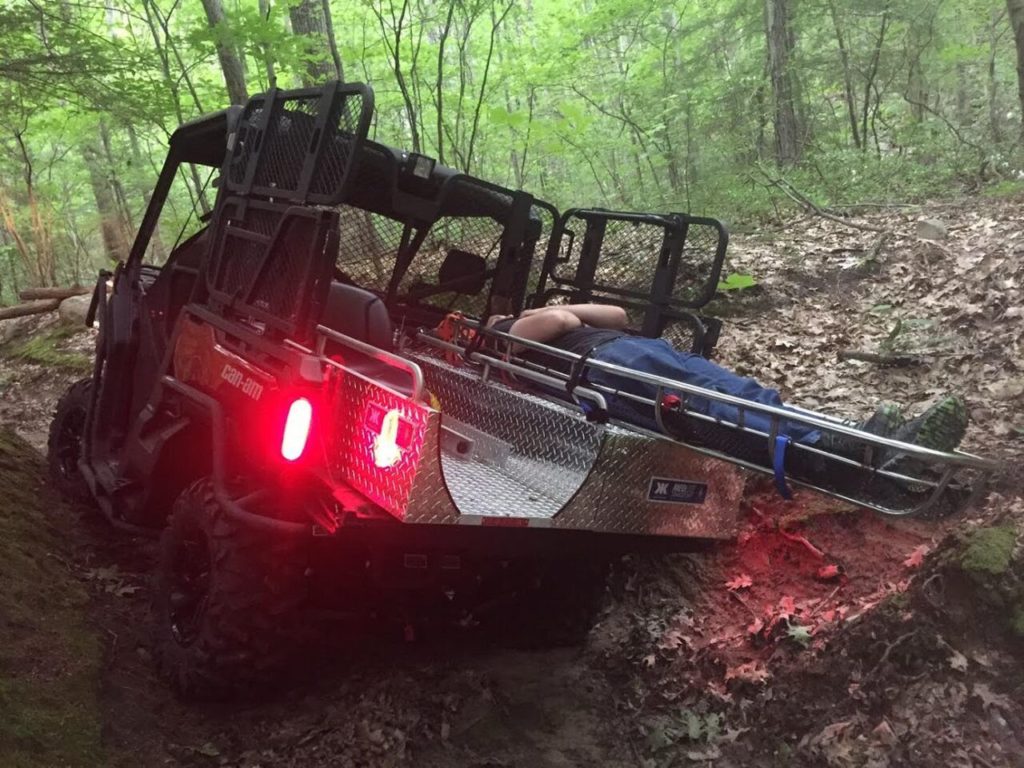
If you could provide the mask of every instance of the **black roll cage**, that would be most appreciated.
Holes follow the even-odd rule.
[[[446,167],[431,159],[366,139],[373,108],[373,92],[367,85],[332,82],[321,88],[267,92],[253,97],[244,107],[234,106],[184,124],[171,135],[168,155],[124,269],[134,276],[151,239],[175,175],[185,162],[221,169],[221,181],[211,229],[216,233],[227,199],[298,206],[348,206],[389,218],[403,227],[387,287],[379,291],[390,311],[402,316],[435,291],[401,293],[401,286],[433,225],[445,217],[492,219],[502,227],[497,260],[486,276],[491,279],[485,306],[489,308],[497,294],[515,310],[560,298],[575,302],[594,301],[617,304],[643,317],[636,330],[646,336],[660,336],[668,323],[679,322],[692,326],[695,350],[713,346],[720,325],[696,314],[715,294],[729,237],[719,221],[682,214],[619,213],[598,208],[574,208],[560,214],[555,207],[522,191],[510,190]],[[597,274],[609,223],[630,223],[658,228],[664,233],[657,261],[646,290],[602,283]],[[687,239],[696,226],[713,232],[718,242],[699,295],[681,300],[673,294],[677,276],[686,269]],[[306,125],[305,145],[294,147],[295,183],[291,188],[260,179],[260,168],[276,162],[273,143]],[[195,299],[231,306],[233,299],[211,282],[215,276],[210,263],[222,243],[220,235],[211,236]],[[315,185],[318,169],[328,164],[332,150],[346,161],[329,188]],[[574,275],[559,273],[581,235],[582,241]],[[312,328],[282,324],[281,332],[308,335]],[[305,306],[300,314],[306,327],[314,320],[315,306]],[[539,271],[534,263],[537,246],[543,249]],[[309,273],[327,272],[327,264],[309,267]],[[357,105],[358,114],[345,116],[351,102]]]

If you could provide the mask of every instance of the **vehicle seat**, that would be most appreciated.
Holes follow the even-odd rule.
[[[385,304],[376,294],[353,285],[332,281],[321,320],[321,324],[348,336],[385,350],[391,350],[393,346],[393,325]]]
[[[352,338],[389,352],[393,350],[394,328],[386,306],[376,294],[358,287],[338,282],[332,282],[321,318],[321,324]],[[359,351],[328,340],[325,346],[325,354],[342,362],[347,367],[409,397],[412,392],[412,380],[408,374]]]

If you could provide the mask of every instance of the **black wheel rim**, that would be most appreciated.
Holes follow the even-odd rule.
[[[206,537],[201,531],[193,530],[183,537],[178,548],[172,570],[168,608],[168,615],[172,635],[179,644],[186,646],[194,642],[200,631],[208,601],[211,572],[211,561]]]
[[[78,463],[81,452],[81,445],[86,419],[86,411],[82,408],[76,408],[67,412],[60,425],[57,442],[56,451],[58,469],[62,478],[69,481],[76,479],[79,475]]]

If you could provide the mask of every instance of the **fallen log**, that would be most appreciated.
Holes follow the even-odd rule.
[[[92,289],[76,286],[71,287],[60,287],[28,288],[19,292],[19,298],[23,301],[27,301],[49,299],[55,299],[62,300],[73,296],[84,295],[90,293]]]
[[[854,350],[840,350],[837,355],[839,361],[855,360],[873,363],[885,366],[898,367],[904,367],[922,364],[922,360],[912,355],[867,352]]]
[[[61,302],[61,299],[46,299],[44,300],[32,301],[9,307],[0,307],[0,320],[10,319],[57,310]]]

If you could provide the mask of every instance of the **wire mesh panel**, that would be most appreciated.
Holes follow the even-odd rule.
[[[633,292],[639,295],[646,295],[649,291],[652,279],[665,238],[666,227],[660,223],[613,220],[605,221],[603,228],[603,238],[598,244],[595,228],[588,227],[583,220],[583,237],[574,238],[569,245],[568,261],[564,264],[560,264],[553,274],[557,279],[571,282],[575,280],[584,248],[597,247],[600,253],[592,283],[595,290],[609,290],[615,292]]]
[[[248,101],[238,125],[230,151],[225,175],[229,191],[240,194],[254,194],[299,202],[332,203],[343,198],[372,113],[372,93],[365,85],[335,85],[322,88],[280,92],[273,89]]]
[[[257,272],[284,210],[279,207],[258,205],[243,206],[242,201],[235,199],[226,201],[220,218],[222,239],[220,248],[216,249],[212,283],[214,288],[228,294],[236,295],[251,283]]]
[[[555,287],[598,297],[661,301],[670,307],[700,307],[710,301],[716,289],[727,242],[727,234],[719,222],[680,214],[665,215],[629,214],[587,210],[566,212],[558,247],[549,249],[546,270]]]
[[[409,269],[403,277],[399,285],[399,294],[415,294],[441,287],[441,267],[450,253],[455,250],[471,253],[483,259],[487,271],[493,270],[497,264],[504,227],[493,219],[482,217],[462,218],[447,216],[441,218],[431,226]],[[429,296],[429,303],[447,310],[457,310],[472,316],[482,316],[486,311],[489,280],[483,279],[483,288],[471,293],[455,291],[445,291]]]
[[[335,262],[338,269],[349,280],[360,287],[381,292],[386,291],[396,263],[405,225],[394,219],[349,206],[339,206],[337,210],[339,215],[339,228],[338,249]]]
[[[250,199],[229,198],[224,201],[217,225],[218,244],[208,277],[211,294],[214,298],[233,307],[235,311],[290,334],[296,333],[313,303],[315,288],[322,281],[325,262],[322,255],[326,232],[330,227],[331,213],[320,209],[290,207],[286,205]]]

